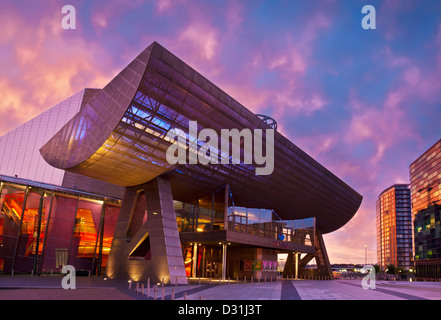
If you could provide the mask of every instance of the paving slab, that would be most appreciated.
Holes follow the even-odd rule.
[[[211,282],[193,282],[189,285],[170,285],[163,287],[157,285],[156,300],[171,300],[173,296],[175,300],[207,300],[363,300],[441,300],[441,282],[408,282],[376,281],[376,289],[365,290],[361,287],[361,280],[334,280],[330,281],[306,280],[280,280],[271,282],[238,283],[234,282],[227,283]],[[65,290],[61,288],[62,276],[46,276],[34,277],[22,275],[13,277],[7,276],[0,276],[0,300],[154,300],[154,291],[152,286],[150,290],[150,296],[147,296],[147,287],[144,283],[144,295],[141,294],[142,284],[138,284],[139,292],[136,291],[136,283],[130,284],[124,280],[107,280],[102,277],[76,277],[76,290]]]

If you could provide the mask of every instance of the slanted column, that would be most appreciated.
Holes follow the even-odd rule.
[[[169,180],[159,177],[145,185],[146,202],[147,210],[147,220],[145,224],[145,229],[148,234],[150,239],[151,259],[147,269],[147,274],[163,277],[171,283],[187,284],[184,263],[174,207],[171,188]]]
[[[127,188],[119,216],[107,265],[106,274],[111,278],[127,278],[137,281],[142,281],[149,278],[155,282],[165,281],[170,283],[187,284],[184,264],[174,208],[170,183],[167,179],[159,177],[143,185],[136,187]],[[143,225],[142,222],[146,211],[148,217]],[[144,193],[145,199],[140,193]]]

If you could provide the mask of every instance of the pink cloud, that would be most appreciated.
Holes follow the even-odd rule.
[[[346,143],[351,144],[356,144],[365,141],[371,141],[375,143],[376,148],[376,152],[371,159],[372,163],[377,163],[382,160],[387,149],[401,141],[416,137],[412,129],[412,123],[413,119],[408,118],[406,113],[409,108],[413,108],[411,101],[420,101],[434,103],[439,100],[441,89],[441,69],[435,68],[431,68],[425,71],[422,70],[420,61],[415,61],[405,56],[396,54],[387,47],[382,51],[384,54],[384,65],[388,68],[393,69],[400,74],[394,80],[384,98],[381,102],[376,105],[369,105],[357,98],[354,90],[351,91],[349,98],[349,105],[352,111],[352,118],[345,136]]]
[[[198,23],[194,24],[191,24],[184,29],[180,35],[178,41],[182,47],[186,47],[192,51],[191,56],[197,59],[212,60],[215,56],[217,50],[218,44],[217,35],[217,31],[212,27],[203,23]]]
[[[324,30],[330,26],[332,17],[318,12],[311,16],[307,21],[305,28],[294,35],[291,33],[279,35],[281,39],[285,39],[285,44],[283,51],[279,51],[272,45],[264,45],[256,49],[250,60],[250,67],[261,70],[265,70],[266,73],[275,72],[280,79],[280,86],[257,89],[252,87],[244,90],[249,91],[248,98],[242,100],[252,101],[255,109],[259,110],[271,105],[275,108],[274,114],[277,118],[282,119],[284,115],[294,116],[299,114],[312,115],[317,111],[323,109],[329,102],[317,86],[307,86],[303,78],[311,64],[313,64],[312,57],[318,36],[322,30]],[[253,79],[256,76],[245,66],[243,70],[248,76],[243,78]],[[242,89],[246,83],[235,84]],[[239,97],[244,96],[240,92]]]
[[[372,156],[370,160],[372,164],[376,164],[383,159],[384,154],[387,148],[391,146],[400,139],[408,138],[409,134],[407,130],[401,130],[401,128],[406,127],[405,123],[406,119],[400,107],[400,104],[404,97],[402,91],[400,89],[389,93],[381,109],[376,108],[372,106],[367,105],[356,97],[352,96],[349,103],[355,105],[352,118],[344,138],[347,145],[355,145],[367,140],[374,142],[376,147],[376,153]]]
[[[95,28],[95,31],[99,33],[104,29],[108,28],[114,21],[124,13],[135,9],[140,6],[143,2],[143,0],[127,0],[123,1],[113,0],[106,0],[105,4],[98,2],[93,6],[92,11],[91,19],[92,24]],[[81,25],[78,26],[81,27]]]
[[[178,5],[180,5],[187,2],[187,0],[155,0],[155,3],[158,15],[159,14],[163,14],[170,13],[173,9],[175,7]]]
[[[315,134],[317,135],[312,135],[300,137],[296,138],[296,144],[302,149],[306,151],[309,155],[315,159],[317,159],[322,155],[326,154],[337,144],[339,139],[338,134]]]
[[[232,36],[234,36],[234,32],[239,29],[244,20],[243,13],[244,9],[240,1],[236,0],[230,0],[227,4],[226,12],[227,28],[228,28],[227,33]]]
[[[61,7],[56,6],[51,8],[43,16],[31,21],[20,12],[12,10],[2,14],[9,16],[8,33],[7,37],[3,36],[0,46],[4,53],[0,62],[0,85],[3,98],[0,102],[0,113],[15,113],[16,123],[0,123],[0,136],[85,87],[103,87],[118,71],[110,65],[105,53],[100,47],[79,37],[75,37],[72,30],[68,31],[61,28]],[[53,12],[60,12],[60,15],[54,15]]]
[[[375,199],[372,198],[369,205],[365,198],[362,205],[354,217],[344,226],[336,232],[324,235],[325,246],[326,244],[329,257],[331,263],[364,263],[365,257],[365,244],[367,244],[367,263],[376,263],[377,258],[376,253],[376,237],[375,232],[376,228],[374,215],[375,217]]]

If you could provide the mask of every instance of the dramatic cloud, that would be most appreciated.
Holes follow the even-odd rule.
[[[85,87],[101,87],[109,81],[151,42],[158,41],[252,111],[267,114],[278,121],[279,131],[364,196],[362,207],[352,220],[340,230],[325,236],[331,262],[364,262],[364,244],[368,244],[368,262],[376,261],[375,202],[380,192],[397,182],[408,182],[408,165],[441,137],[439,127],[441,92],[441,21],[439,15],[441,4],[435,0],[421,2],[405,0],[371,1],[377,10],[377,30],[361,29],[361,3],[357,1],[245,1],[165,0],[95,1],[73,0],[68,2],[77,9],[77,30],[65,30],[61,28],[63,1],[12,1],[0,0],[2,29],[0,33],[0,136]]]

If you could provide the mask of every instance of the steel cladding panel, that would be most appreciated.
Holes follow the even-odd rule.
[[[324,233],[334,231],[348,222],[359,208],[362,197],[350,187],[279,133],[275,133],[274,153],[275,163],[274,172],[267,176],[255,176],[255,166],[243,164],[237,165],[169,165],[165,159],[165,152],[170,143],[165,137],[168,130],[178,128],[188,132],[189,121],[198,121],[198,129],[209,128],[216,130],[225,129],[270,129],[267,124],[170,52],[155,42],[146,49],[102,90],[91,99],[74,118],[53,137],[41,150],[43,156],[51,165],[123,186],[139,185],[163,174],[170,180],[174,198],[183,201],[205,195],[227,184],[231,186],[236,204],[251,207],[274,209],[280,217],[287,219],[316,217],[318,228]]]

